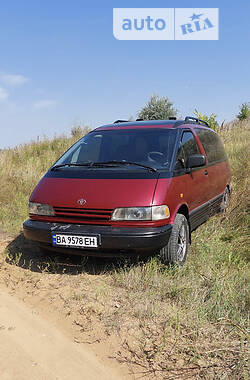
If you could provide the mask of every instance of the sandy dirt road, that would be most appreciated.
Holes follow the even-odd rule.
[[[100,379],[105,380],[120,379],[119,374],[107,367],[99,361],[97,357],[84,346],[73,342],[53,325],[44,319],[35,311],[30,308],[20,300],[0,289],[0,380],[56,380],[70,380],[87,379],[85,380]]]

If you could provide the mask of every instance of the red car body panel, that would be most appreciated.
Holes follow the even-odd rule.
[[[60,206],[69,207],[79,207],[77,201],[82,198],[83,198],[87,201],[83,208],[106,209],[113,209],[119,207],[148,206],[152,204],[153,197],[157,181],[157,179],[86,179],[52,178],[43,178],[32,194],[30,201],[33,202],[48,203],[54,207]]]
[[[209,199],[213,197],[215,193],[217,195],[223,193],[225,189],[225,185],[229,184],[231,179],[230,170],[229,164],[228,161],[224,161],[215,165],[210,166],[207,168],[208,174],[209,183],[209,187],[207,190],[207,195]]]
[[[153,199],[157,183],[157,179],[86,179],[49,178],[43,177],[33,192],[30,201],[49,204],[55,208],[62,206],[66,208],[81,208],[77,201],[82,198],[88,200],[81,209],[109,210],[113,210],[120,207],[149,206],[153,204]],[[166,224],[166,221],[156,221],[158,222],[147,221],[138,223],[133,221],[127,222],[122,222],[91,220],[84,221],[79,218],[74,220],[74,223],[91,224],[97,224],[127,226],[133,226],[135,225],[140,227]],[[68,218],[58,217],[49,217],[30,215],[31,219],[38,220],[43,220],[63,222],[68,222]]]

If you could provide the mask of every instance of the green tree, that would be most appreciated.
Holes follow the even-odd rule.
[[[157,95],[153,94],[150,99],[143,108],[139,111],[138,116],[138,118],[140,118],[144,120],[165,120],[170,118],[168,117],[176,117],[177,115],[177,110],[173,108],[173,103],[166,97],[160,97]]]
[[[205,121],[209,124],[209,127],[215,131],[217,131],[219,127],[219,125],[216,119],[217,115],[213,113],[209,116],[203,114],[197,111],[195,108],[194,113],[196,116],[198,118]]]
[[[244,120],[248,118],[250,118],[250,102],[248,103],[243,103],[240,107],[240,111],[238,115],[237,116],[238,119],[240,120]]]

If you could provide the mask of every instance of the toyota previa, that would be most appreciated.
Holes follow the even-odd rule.
[[[230,181],[230,169],[223,145],[218,135],[210,129],[207,123],[197,118],[187,117],[183,120],[137,121],[128,122],[119,120],[112,124],[102,126],[90,132],[69,148],[47,172],[34,189],[29,202],[29,218],[23,225],[25,237],[36,242],[42,249],[67,253],[103,257],[125,255],[136,255],[144,253],[159,253],[164,261],[172,264],[183,265],[186,259],[188,247],[191,242],[191,232],[216,213],[226,208],[231,190]]]

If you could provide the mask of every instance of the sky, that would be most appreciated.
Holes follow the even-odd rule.
[[[70,133],[72,126],[79,124],[94,127],[121,119],[134,118],[153,93],[163,96],[167,96],[178,110],[180,116],[193,115],[194,108],[206,115],[215,113],[219,121],[229,121],[237,115],[241,104],[250,100],[250,1],[242,0],[231,2],[225,0],[215,1],[156,1],[129,1],[91,1],[91,7],[87,6],[85,1],[76,0],[30,1],[10,0],[1,2],[0,23],[0,149],[14,146],[45,137],[52,137]],[[202,8],[211,7],[220,8],[219,41],[118,41],[113,35],[113,8],[154,8]]]

